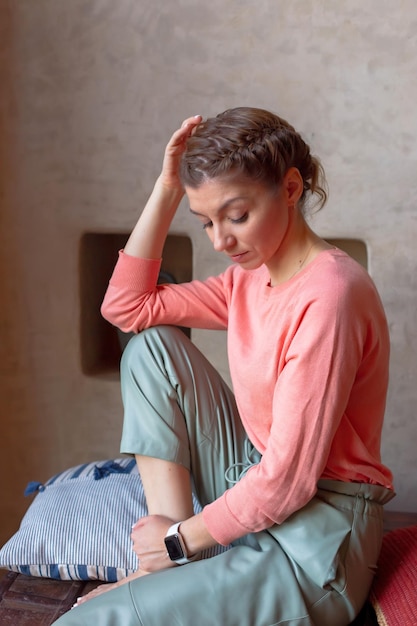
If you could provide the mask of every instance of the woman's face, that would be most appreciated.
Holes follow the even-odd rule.
[[[272,275],[274,267],[279,264],[282,251],[281,247],[286,238],[290,222],[290,210],[284,184],[277,191],[246,178],[227,177],[209,180],[196,189],[186,188],[191,212],[199,218],[216,251],[225,253],[232,261],[238,263],[243,269],[255,269],[265,264]]]

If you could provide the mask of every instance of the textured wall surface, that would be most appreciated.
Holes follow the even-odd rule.
[[[82,461],[100,459],[118,453],[122,414],[117,377],[87,376],[81,370],[79,245],[83,233],[129,233],[158,173],[165,141],[184,117],[199,113],[208,116],[236,104],[268,107],[290,120],[305,136],[325,164],[331,191],[327,207],[314,218],[313,226],[323,236],[362,239],[368,245],[369,269],[379,289],[389,318],[392,340],[391,384],[383,442],[384,461],[394,470],[398,495],[391,508],[417,511],[416,408],[417,404],[417,260],[415,251],[417,179],[417,6],[413,0],[342,0],[335,2],[320,0],[212,0],[208,3],[191,0],[0,0],[1,166],[0,293],[0,405],[1,409],[0,472],[3,487],[0,505],[1,538],[5,539],[15,528],[28,502],[21,497],[25,484]],[[194,276],[202,278],[224,267],[183,205],[171,230],[192,237]],[[194,338],[216,365],[226,372],[223,334],[195,333]]]

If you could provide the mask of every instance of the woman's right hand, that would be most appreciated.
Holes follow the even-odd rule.
[[[164,187],[172,189],[183,190],[182,184],[179,175],[179,168],[182,155],[185,150],[187,140],[202,121],[202,116],[198,115],[186,119],[178,130],[174,132],[166,147],[163,162],[162,171],[160,177],[160,181]]]

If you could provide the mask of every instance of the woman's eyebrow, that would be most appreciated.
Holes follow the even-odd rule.
[[[238,196],[227,200],[216,210],[216,214],[220,213],[226,209],[232,204],[238,201],[246,200],[247,198],[243,196]],[[206,217],[206,216],[194,210],[190,207],[189,209],[192,214],[198,216],[202,217]]]
[[[195,211],[190,207],[189,209],[190,213],[196,216],[202,217],[206,217],[204,215]]]

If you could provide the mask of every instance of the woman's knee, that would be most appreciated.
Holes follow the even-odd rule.
[[[126,348],[123,352],[121,361],[122,365],[127,362],[138,353],[143,353],[149,351],[153,352],[156,347],[167,346],[178,343],[183,343],[189,341],[188,337],[176,326],[161,325],[145,329],[132,337],[127,344]]]

